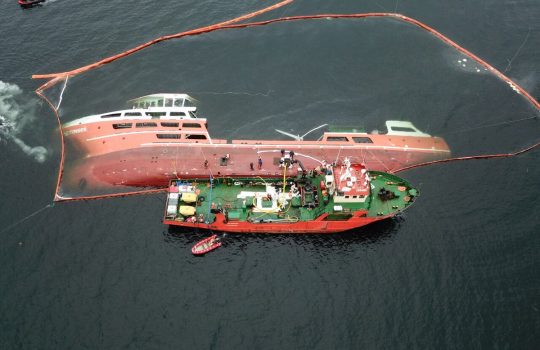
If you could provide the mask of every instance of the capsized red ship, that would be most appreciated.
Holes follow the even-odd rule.
[[[164,221],[168,225],[238,233],[334,233],[361,227],[374,222],[390,218],[409,207],[419,194],[407,181],[392,174],[367,170],[363,165],[350,163],[347,157],[341,166],[328,165],[307,172],[303,168],[298,176],[287,176],[288,171],[297,165],[294,158],[290,158],[280,165],[283,178],[250,177],[246,178],[210,178],[173,180],[169,186]]]
[[[313,168],[348,158],[354,163],[362,163],[370,170],[391,171],[404,166],[450,157],[450,150],[444,139],[423,133],[409,121],[386,121],[386,133],[374,132],[368,133],[358,128],[332,128],[323,134],[319,140],[309,141],[299,137],[295,140],[236,140],[212,139],[208,131],[206,119],[196,117],[196,100],[185,94],[154,94],[128,101],[129,109],[84,117],[64,124],[62,128],[66,142],[74,146],[84,155],[84,159],[66,170],[65,179],[76,183],[82,180],[90,186],[122,185],[129,186],[165,186],[173,178],[195,178],[212,174],[216,176],[245,177],[255,176],[272,177],[281,176],[274,166],[282,160],[284,154],[294,154],[297,159],[301,160],[306,168]]]

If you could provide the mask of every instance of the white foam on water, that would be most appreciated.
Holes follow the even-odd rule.
[[[487,70],[485,69],[482,70],[483,66],[475,61],[464,56],[464,55],[452,48],[448,48],[443,54],[447,62],[453,67],[463,72],[469,73],[480,74],[484,73]]]
[[[0,80],[0,141],[12,142],[18,146],[24,153],[38,162],[42,163],[46,160],[48,153],[47,149],[42,146],[30,146],[19,137],[22,130],[35,119],[35,112],[39,102],[35,99],[26,99],[21,88],[15,84],[7,83]]]
[[[538,74],[535,72],[531,72],[526,75],[527,76],[516,78],[515,80],[517,83],[527,91],[532,91],[537,88],[538,82]]]

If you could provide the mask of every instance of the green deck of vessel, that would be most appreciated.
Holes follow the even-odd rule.
[[[203,196],[205,201],[198,201],[196,207],[197,215],[203,214],[206,222],[214,222],[215,216],[210,210],[212,203],[218,208],[226,208],[230,220],[246,221],[248,217],[253,221],[287,218],[302,221],[310,221],[325,213],[329,214],[328,220],[348,219],[347,213],[362,209],[368,210],[368,217],[374,217],[386,215],[405,209],[410,203],[405,201],[404,197],[409,195],[410,184],[396,176],[377,172],[370,172],[372,189],[371,194],[364,203],[334,203],[332,197],[326,206],[323,202],[321,190],[318,185],[323,177],[319,176],[308,179],[317,190],[320,204],[315,208],[295,207],[289,204],[281,214],[269,213],[250,213],[250,205],[236,196],[242,191],[265,192],[265,187],[261,179],[213,179],[214,186],[211,190],[207,179],[202,180],[195,185],[200,190],[199,197]],[[396,198],[384,201],[379,198],[377,194],[381,188],[392,191],[396,194]],[[335,204],[341,206],[344,210],[340,212],[334,211]],[[398,191],[398,186],[407,186],[407,191]],[[267,183],[279,183],[278,179],[266,180]],[[180,205],[194,205],[180,202]],[[289,191],[288,185],[285,191]],[[242,187],[239,183],[243,183]]]
[[[315,209],[311,209],[300,207],[295,207],[288,205],[285,211],[279,216],[274,213],[250,213],[249,203],[244,204],[242,200],[236,197],[242,191],[265,192],[266,187],[263,185],[229,185],[223,182],[228,180],[219,179],[214,181],[214,186],[211,192],[207,183],[200,183],[197,187],[200,191],[199,196],[205,196],[205,201],[199,202],[196,208],[197,215],[202,213],[205,217],[207,221],[212,222],[215,216],[210,210],[211,203],[214,203],[216,207],[226,207],[228,211],[229,219],[236,219],[240,221],[244,221],[249,217],[256,221],[269,219],[288,218],[296,218],[302,221],[310,221],[321,215],[329,205],[327,206],[322,203],[322,195],[320,189],[318,189],[319,198],[321,198],[319,206]],[[260,178],[253,181],[261,182]],[[287,191],[291,188],[287,185],[286,189]],[[316,179],[321,180],[316,177],[313,181],[314,184]],[[269,183],[272,180],[265,180]],[[241,179],[236,181],[242,181]]]
[[[368,216],[387,215],[396,211],[405,209],[411,203],[404,201],[404,197],[409,195],[408,190],[412,186],[399,177],[393,175],[373,172],[369,172],[372,174],[372,195],[373,199],[370,206]],[[391,200],[383,201],[377,197],[377,193],[383,188],[390,190],[396,194],[396,198]],[[400,186],[407,186],[407,190],[402,192],[396,188]],[[390,182],[395,184],[387,184]]]

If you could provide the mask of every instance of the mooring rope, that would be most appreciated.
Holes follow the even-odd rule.
[[[58,104],[57,105],[55,109],[58,110],[59,110],[60,106],[62,102],[64,92],[66,88],[69,77],[70,76],[66,76],[65,81],[64,79],[64,84],[61,91]]]
[[[478,155],[458,157],[451,158],[421,163],[401,168],[391,171],[391,173],[396,173],[408,170],[437,164],[454,162],[458,161],[475,160],[485,159],[504,158],[514,157],[528,152],[536,148],[540,147],[540,140],[539,142],[518,151],[510,153],[486,154],[482,155]]]
[[[167,191],[167,188],[158,188],[156,189],[139,190],[121,193],[108,194],[88,196],[74,197],[64,197],[60,195],[56,194],[54,201],[58,202],[83,201],[101,199],[106,198],[118,198],[132,196],[136,195],[151,194],[159,193]]]
[[[445,135],[449,135],[454,134],[478,130],[488,128],[499,126],[514,124],[520,122],[536,119],[540,119],[540,116],[533,116],[529,117],[506,121],[498,123],[490,124],[486,125],[482,125],[465,129],[450,132],[446,132]]]
[[[54,202],[49,204],[41,208],[21,219],[8,226],[1,230],[0,229],[0,234],[1,234],[8,231],[29,219],[34,216],[40,213],[46,209],[50,208],[54,206]]]

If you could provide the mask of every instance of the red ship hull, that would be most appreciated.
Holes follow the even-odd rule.
[[[406,166],[450,157],[450,150],[444,139],[423,133],[408,121],[385,121],[385,130],[368,133],[359,128],[331,128],[315,141],[304,141],[302,137],[275,130],[297,140],[229,140],[212,138],[208,131],[206,119],[196,117],[195,108],[187,105],[194,100],[186,94],[154,94],[128,101],[129,109],[80,118],[64,124],[62,130],[68,150],[64,180],[77,184],[81,182],[94,187],[115,185],[136,186],[166,186],[169,180],[177,178],[190,178],[212,175],[216,177],[241,177],[252,176],[271,177],[280,176],[279,163],[284,154],[291,154],[308,169],[313,169],[321,165],[342,161],[346,156],[353,163],[363,164],[369,169],[387,172]],[[75,164],[68,159],[83,159]]]
[[[171,179],[180,178],[194,178],[212,174],[215,177],[247,177],[251,176],[274,177],[282,176],[278,166],[282,149],[295,152],[295,158],[301,161],[306,169],[313,169],[325,162],[330,163],[348,157],[355,163],[363,163],[369,169],[389,172],[405,166],[449,157],[450,153],[447,147],[443,147],[439,150],[429,149],[376,146],[364,147],[353,145],[329,145],[321,146],[296,144],[292,142],[284,142],[284,144],[269,145],[245,144],[171,144],[131,149],[93,157],[89,157],[73,163],[68,161],[64,170],[64,180],[69,187],[76,186],[82,182],[89,186],[99,188],[113,185],[134,186],[152,186],[161,187],[166,186]],[[443,140],[439,138],[441,145],[446,146]],[[225,155],[229,153],[229,159],[225,161]],[[296,169],[291,169],[292,174],[296,174]],[[262,165],[258,166],[260,157]]]
[[[284,224],[280,223],[260,223],[238,222],[231,221],[225,222],[225,217],[221,214],[216,214],[216,221],[210,224],[183,222],[171,220],[164,220],[163,223],[167,225],[218,231],[237,233],[247,233],[251,234],[256,233],[287,234],[328,234],[341,232],[357,228],[379,221],[390,218],[395,215],[380,216],[378,217],[361,217],[361,212],[346,221],[327,221],[323,219],[327,216],[322,214],[318,219],[311,221]]]

